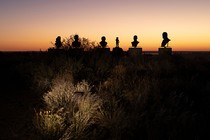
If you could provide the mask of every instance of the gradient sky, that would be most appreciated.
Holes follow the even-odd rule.
[[[143,50],[157,50],[160,46],[162,39],[162,32],[166,31],[171,41],[168,45],[175,50],[195,50],[210,51],[210,0],[5,0],[0,2],[0,16],[1,20],[0,25],[0,51],[32,51],[47,50],[47,48],[52,47],[51,42],[54,42],[56,37],[59,35],[63,38],[68,37],[73,34],[79,34],[80,37],[88,38],[92,41],[100,42],[101,36],[106,36],[109,48],[115,47],[115,38],[119,37],[121,47],[126,50],[130,47],[133,39],[133,35],[137,35],[140,42],[138,46],[143,48]]]

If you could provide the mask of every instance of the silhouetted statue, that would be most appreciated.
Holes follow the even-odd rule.
[[[162,45],[160,46],[165,48],[167,44],[167,48],[168,47],[168,43],[170,40],[168,37],[168,36],[167,32],[163,32],[162,34],[163,40],[161,44]]]
[[[72,42],[72,47],[75,48],[80,48],[81,44],[81,42],[79,42],[79,36],[77,35],[75,35],[74,38],[75,41]]]
[[[134,40],[132,43],[131,41],[132,47],[136,48],[139,42],[140,41],[137,41],[138,38],[136,34],[133,38]]]
[[[56,39],[55,43],[56,49],[60,49],[62,46],[61,37],[59,35]]]
[[[116,47],[119,47],[119,39],[120,38],[116,37]]]
[[[107,44],[106,39],[105,35],[104,37],[103,35],[101,38],[100,46],[101,44],[102,48],[105,48]]]

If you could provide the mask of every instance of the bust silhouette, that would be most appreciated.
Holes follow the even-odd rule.
[[[102,38],[101,36],[101,40],[100,45],[103,47],[101,48],[105,48],[107,44],[106,39],[106,37],[104,35]]]
[[[131,41],[132,47],[136,48],[139,42],[138,40],[137,42],[138,37],[136,35],[133,37],[134,41],[132,43]]]
[[[119,39],[120,38],[116,37],[116,47],[120,48],[119,47]]]
[[[60,49],[62,45],[61,38],[59,35],[56,39],[55,43],[56,49]]]
[[[167,44],[167,48],[168,47],[168,43],[170,40],[168,37],[168,36],[167,32],[163,32],[162,34],[163,40],[161,44],[162,45],[160,46],[165,48]]]
[[[74,37],[74,42],[72,42],[72,47],[75,48],[80,48],[81,44],[81,42],[79,42],[79,37],[80,36],[76,35]]]

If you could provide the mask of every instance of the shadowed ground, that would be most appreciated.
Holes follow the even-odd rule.
[[[22,58],[18,59],[17,60],[18,57],[11,55],[4,55],[6,56],[1,56],[0,65],[1,66],[0,71],[0,109],[1,113],[0,118],[0,133],[1,131],[0,139],[4,140],[15,139],[36,139],[36,135],[34,135],[34,131],[32,119],[34,114],[34,110],[37,106],[38,105],[40,100],[36,95],[31,93],[33,92],[30,88],[26,82],[24,76],[17,72],[17,67],[23,60]]]
[[[42,58],[47,58],[42,56],[40,57],[38,53],[34,54],[27,53],[21,54],[20,53],[16,54],[10,53],[12,54],[0,54],[0,67],[1,65],[0,74],[0,109],[1,113],[0,118],[0,133],[1,131],[0,139],[39,139],[39,138],[33,125],[33,118],[35,113],[35,109],[43,108],[41,103],[42,98],[41,94],[37,93],[32,87],[34,87],[30,73],[25,73],[29,68],[27,64],[33,64],[40,63]],[[167,87],[168,84],[170,88],[174,85],[170,85],[173,79],[174,84],[176,81],[172,77],[178,75],[181,80],[185,79],[182,77],[193,76],[189,81],[182,82],[189,85],[188,89],[181,84],[175,83],[181,87],[174,87],[178,91],[185,91],[187,97],[190,97],[189,100],[195,101],[193,105],[193,111],[196,112],[195,117],[197,126],[195,131],[200,138],[203,136],[208,136],[209,124],[206,120],[208,120],[208,115],[210,114],[208,110],[209,104],[209,94],[207,94],[210,89],[209,86],[209,64],[210,64],[208,55],[202,55],[202,53],[193,54],[189,52],[184,55],[185,59],[177,57],[181,60],[177,60],[175,56],[173,59],[173,65],[164,63],[160,66],[158,65],[159,63],[157,55],[155,56],[145,56],[143,57],[148,59],[147,61],[155,60],[155,62],[158,62],[153,69],[149,69],[155,71],[154,75],[159,81],[171,81],[167,83],[162,87]],[[152,134],[158,133],[159,129],[162,135],[166,133],[161,131],[158,127],[162,126],[162,123],[157,121],[157,128],[151,127],[151,130],[154,130],[154,133],[150,132]],[[86,76],[89,74],[94,74],[96,73],[88,70],[88,74],[80,75],[78,76]],[[173,69],[174,66],[179,66],[179,70]],[[129,64],[131,60],[132,61],[137,62],[136,59],[130,59]],[[162,88],[161,92],[162,91],[167,90],[172,90]],[[138,72],[147,73],[147,71],[138,71]],[[32,65],[32,69],[36,67],[36,65]],[[96,66],[92,69],[97,69],[98,64]],[[196,61],[192,61],[196,57],[197,57]],[[168,71],[161,71],[162,69],[164,70],[170,70]],[[166,102],[168,98],[162,101]],[[158,68],[163,68],[157,71]],[[203,86],[207,89],[202,89]],[[200,66],[195,68],[196,65]],[[170,72],[171,69],[174,73]],[[167,66],[171,66],[168,69]],[[148,72],[150,74],[154,72]],[[158,75],[155,75],[158,71]],[[154,112],[148,112],[152,114]],[[161,120],[161,116],[160,118],[156,117]],[[151,65],[154,63],[152,61]],[[22,70],[19,68],[24,68]],[[179,115],[178,113],[174,115]],[[182,106],[185,107],[185,104]],[[138,134],[139,132],[134,133]],[[165,73],[169,73],[168,75]],[[93,77],[89,77],[90,79]],[[176,124],[173,125],[177,126]]]

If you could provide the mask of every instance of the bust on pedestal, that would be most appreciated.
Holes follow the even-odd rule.
[[[69,54],[73,57],[79,58],[80,57],[83,55],[84,49],[85,48],[81,47],[81,42],[79,40],[79,35],[75,35],[74,37],[74,41],[72,43],[72,47],[73,48],[69,49]]]
[[[139,43],[139,41],[137,41],[138,38],[136,34],[133,38],[134,40],[135,41],[131,42],[133,48],[129,48],[128,53],[130,56],[141,56],[142,54],[142,48],[137,48],[137,46]]]
[[[106,38],[107,37],[103,36],[102,35],[100,44],[102,48],[106,48],[107,42],[106,43]]]
[[[168,47],[168,44],[170,40],[168,37],[168,36],[167,32],[163,32],[162,36],[163,38],[163,40],[161,44],[161,48],[158,49],[159,55],[162,55],[160,56],[165,55],[172,55],[172,48]]]
[[[106,55],[110,53],[110,48],[106,48],[107,45],[106,38],[107,37],[103,36],[102,35],[100,43],[100,47],[95,49],[95,52],[98,54],[102,55]]]
[[[48,49],[48,52],[56,54],[60,53],[64,53],[64,49],[62,47],[61,37],[59,35],[56,39],[55,44],[54,43],[55,47],[51,48]]]
[[[115,57],[119,57],[123,56],[124,53],[122,48],[119,47],[119,39],[117,36],[115,42],[116,40],[116,46],[117,47],[113,48],[113,56]]]
[[[81,42],[79,40],[79,35],[75,35],[74,37],[74,41],[72,43],[72,50],[74,50],[76,52],[83,52],[84,50],[83,46],[82,48],[81,46]]]
[[[55,44],[56,49],[60,49],[62,46],[61,37],[59,35],[56,39]]]

